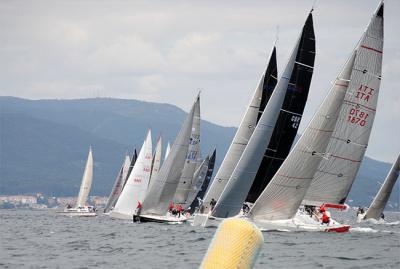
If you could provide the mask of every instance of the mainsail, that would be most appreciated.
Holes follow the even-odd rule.
[[[186,203],[187,199],[193,183],[194,178],[195,180],[194,174],[199,163],[200,155],[200,104],[195,106],[194,115],[188,151],[186,157],[185,164],[180,177],[179,182],[173,201],[175,203]]]
[[[300,138],[274,176],[255,203],[249,212],[249,216],[256,220],[273,220],[290,219],[295,215],[304,196],[309,186],[321,160],[325,157],[325,153],[331,134],[338,119],[339,112],[345,96],[354,62],[355,52],[352,55],[339,75],[330,91]]]
[[[398,178],[400,171],[400,154],[396,161],[392,166],[385,180],[378,193],[375,197],[371,205],[365,214],[364,219],[369,219],[373,218],[374,219],[379,220],[389,199],[390,195],[395,184]]]
[[[376,110],[381,77],[383,45],[383,3],[381,3],[373,16],[357,46],[357,54],[350,80],[350,85],[343,104],[340,111],[339,118],[326,151],[330,153],[328,157],[322,160],[302,204],[311,205],[319,205],[323,203],[344,204],[358,171],[368,145],[369,136],[371,132]]]
[[[145,140],[140,151],[136,162],[133,168],[125,186],[113,210],[110,214],[111,217],[122,218],[131,218],[138,204],[138,202],[142,202],[144,197],[147,190],[150,177],[152,157],[152,147],[151,130],[149,130]]]
[[[162,215],[166,214],[168,206],[172,202],[179,180],[181,172],[184,166],[185,161],[189,145],[194,113],[196,106],[199,106],[200,96],[198,96],[195,102],[185,120],[172,146],[170,151],[159,172],[156,178],[152,179],[152,183],[144,200],[142,214],[149,214]]]
[[[85,168],[80,188],[79,194],[77,200],[76,207],[84,207],[86,203],[91,188],[93,176],[93,159],[92,152],[91,148],[90,148]]]
[[[268,184],[287,156],[295,139],[307,99],[312,77],[315,57],[315,39],[312,13],[310,13],[304,25],[300,41],[299,49],[296,56],[296,64],[292,72],[284,101],[273,133],[254,181],[247,197],[246,201],[254,203],[264,189]],[[268,102],[270,96],[263,99]]]
[[[205,196],[203,205],[206,213],[210,210],[210,203],[212,199],[217,200],[220,196],[225,187],[245,148],[254,130],[260,115],[264,109],[266,102],[264,101],[272,92],[276,84],[277,73],[276,52],[275,45],[272,50],[266,70],[262,76],[245,113],[230,146],[212,183]]]
[[[108,199],[106,205],[104,209],[104,213],[105,213],[109,212],[111,208],[113,208],[123,188],[123,184],[128,173],[130,164],[131,162],[129,155],[126,155],[123,163],[120,169]]]
[[[240,211],[256,175],[271,137],[281,109],[288,87],[289,80],[296,61],[295,61],[300,42],[300,37],[299,37],[289,59],[289,60],[262,114],[251,137],[230,178],[220,197],[217,201],[216,205],[211,214],[215,217],[225,218],[237,215]]]

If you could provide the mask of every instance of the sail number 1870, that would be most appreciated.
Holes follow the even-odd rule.
[[[360,109],[351,108],[349,112],[348,118],[348,122],[352,123],[353,124],[358,124],[361,126],[365,126],[366,124],[366,119],[368,118],[369,114],[359,110]]]

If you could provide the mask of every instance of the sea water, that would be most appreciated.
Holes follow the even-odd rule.
[[[111,219],[105,215],[90,218],[68,217],[57,215],[54,210],[39,211],[19,210],[0,210],[0,268],[144,268],[198,268],[216,229],[212,228],[193,227],[187,224],[174,225],[151,223],[136,224],[129,221]],[[356,224],[353,210],[352,212],[336,214],[335,218],[343,222],[350,223],[353,227],[349,233],[297,232],[264,232],[264,244],[254,268],[400,268],[400,214],[386,213],[389,224]]]

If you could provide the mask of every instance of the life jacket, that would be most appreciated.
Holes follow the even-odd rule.
[[[323,213],[322,217],[321,220],[322,218],[322,223],[329,223],[329,216],[325,213]]]

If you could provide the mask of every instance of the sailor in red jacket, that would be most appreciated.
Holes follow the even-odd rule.
[[[179,203],[176,207],[177,213],[178,213],[178,217],[179,219],[183,210],[183,208]]]
[[[319,210],[322,215],[321,218],[322,224],[329,224],[330,220],[330,218],[327,212],[326,211],[325,207],[323,204],[320,208],[320,210]]]

